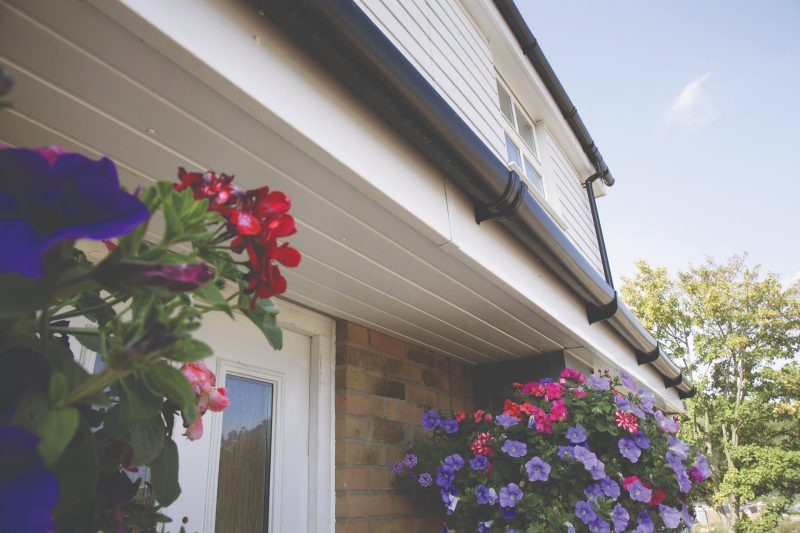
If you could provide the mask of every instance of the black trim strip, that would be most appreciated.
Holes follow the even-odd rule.
[[[249,0],[262,10],[266,17],[356,95],[363,103],[395,129],[469,195],[477,208],[504,216],[497,221],[545,264],[589,306],[609,310],[616,304],[617,311],[605,319],[634,349],[649,352],[656,347],[656,342],[616,297],[616,293],[566,236],[531,194],[522,194],[504,164],[358,6],[351,0]],[[688,380],[676,381],[681,375],[676,366],[660,351],[660,357],[652,364],[660,374],[688,394],[692,385]],[[602,161],[592,144],[593,153]]]
[[[639,350],[635,350],[635,353],[638,365],[642,365],[654,362],[659,358],[660,354],[659,346],[657,345],[655,349],[649,352],[644,352]]]

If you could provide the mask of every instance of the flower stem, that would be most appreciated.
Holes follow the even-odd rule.
[[[68,395],[65,401],[65,405],[70,405],[105,388],[132,371],[128,370],[114,370],[108,367],[100,373],[91,377],[76,388]]]
[[[59,333],[76,334],[99,334],[99,328],[83,327],[69,327],[51,326],[48,330]]]

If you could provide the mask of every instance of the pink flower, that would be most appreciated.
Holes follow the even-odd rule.
[[[184,435],[190,440],[197,440],[202,437],[203,431],[202,416],[198,414],[198,416],[194,423],[186,427],[186,431]]]
[[[545,391],[544,387],[541,383],[537,382],[529,382],[522,385],[520,390],[520,394],[525,395],[529,395],[537,397],[543,396]]]
[[[567,409],[564,405],[564,400],[560,399],[553,402],[549,417],[551,421],[566,421],[568,413]]]
[[[628,431],[633,434],[637,433],[639,428],[637,419],[632,413],[628,413],[620,411],[616,411],[615,414],[616,425]]]
[[[583,374],[579,371],[575,369],[570,368],[566,368],[561,372],[560,377],[578,384],[582,384],[586,382],[586,379]]]
[[[583,390],[576,388],[572,390],[574,394],[575,394],[577,399],[581,399],[587,395],[587,392]]]
[[[209,410],[218,412],[223,410],[230,405],[230,400],[226,395],[226,389],[222,387],[210,389],[205,395],[207,407]],[[201,403],[203,400],[201,397]]]
[[[194,392],[198,395],[209,388],[215,386],[215,376],[211,370],[209,370],[203,361],[197,361],[195,362],[187,363],[182,366],[180,370],[192,386]]]
[[[544,398],[545,401],[552,401],[550,400],[561,398],[563,389],[563,386],[559,383],[546,383],[544,386],[545,391]]]

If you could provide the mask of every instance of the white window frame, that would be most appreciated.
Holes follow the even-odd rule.
[[[504,134],[504,144],[507,152],[507,163],[510,169],[516,172],[527,184],[537,198],[543,201],[547,196],[543,169],[539,156],[540,152],[536,124],[528,114],[500,75],[496,74],[498,93],[498,105],[501,111]],[[508,158],[509,145],[509,141],[513,143],[520,155],[519,163]],[[511,118],[503,110],[501,95],[501,90],[510,99]],[[530,142],[525,140],[519,130],[522,119],[526,122],[530,130]],[[528,162],[537,176],[531,176],[524,162]]]

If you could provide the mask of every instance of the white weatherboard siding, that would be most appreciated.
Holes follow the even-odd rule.
[[[458,0],[356,0],[356,2],[393,43],[417,68],[464,120],[501,159],[505,160],[502,119],[498,102],[494,68],[488,43],[478,30],[469,15]]]
[[[347,319],[470,362],[488,363],[566,348],[586,362],[625,367],[652,387],[672,408],[681,409],[674,390],[665,391],[657,374],[648,367],[637,367],[632,351],[605,325],[588,326],[582,303],[496,223],[474,224],[472,205],[439,172],[387,126],[243,4],[217,0],[127,1],[86,3],[75,0],[0,0],[0,60],[16,78],[13,110],[0,112],[0,139],[22,146],[57,144],[94,155],[107,154],[117,162],[126,185],[149,184],[155,179],[174,179],[176,166],[234,172],[240,185],[249,188],[266,184],[289,194],[300,232],[290,239],[304,255],[299,269],[283,269],[289,282],[288,298],[334,317]],[[197,35],[214,35],[214,39],[197,39]]]

